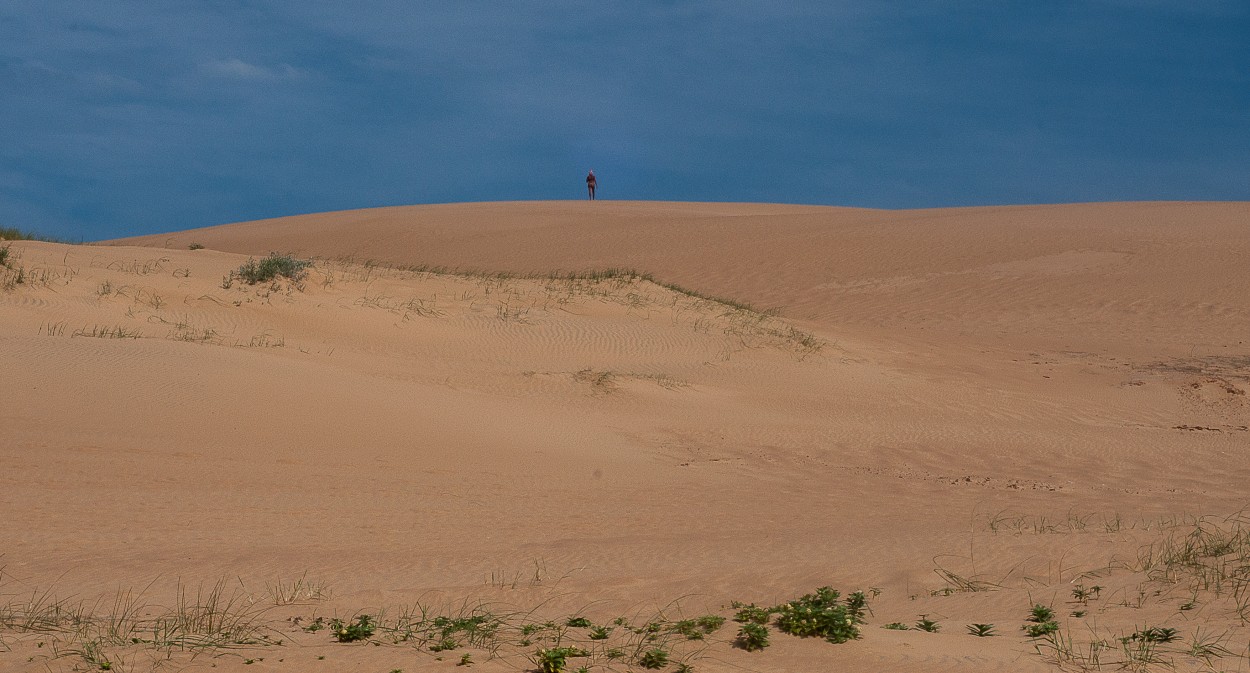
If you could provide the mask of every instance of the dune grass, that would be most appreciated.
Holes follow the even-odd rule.
[[[559,308],[576,297],[590,297],[621,304],[642,311],[652,308],[670,308],[693,316],[691,326],[702,333],[717,330],[736,341],[738,346],[729,348],[720,358],[727,359],[737,350],[762,346],[775,346],[792,353],[800,360],[822,351],[828,344],[818,337],[781,320],[779,309],[760,309],[744,301],[703,292],[657,279],[651,274],[633,269],[613,267],[580,271],[526,272],[497,272],[426,265],[393,265],[370,260],[360,262],[351,258],[323,260],[322,268],[325,275],[321,285],[328,287],[339,280],[368,283],[377,276],[438,276],[474,280],[481,289],[481,294],[495,301],[495,316],[506,323],[529,324],[533,321],[532,308]],[[385,309],[405,317],[443,315],[431,299],[411,299],[406,302],[382,295],[367,296],[357,301],[361,305]],[[515,282],[536,281],[542,284],[542,297],[534,297],[516,289]],[[649,287],[663,292],[649,291]]]
[[[270,616],[271,610],[322,602],[330,590],[302,576],[294,580],[281,580],[266,586],[266,596],[249,594],[241,585],[223,580],[193,587],[177,583],[172,605],[160,606],[149,598],[151,585],[139,591],[123,590],[108,598],[91,602],[57,597],[50,589],[22,595],[6,594],[0,581],[0,636],[37,636],[54,660],[70,660],[74,669],[115,670],[149,652],[168,659],[174,653],[220,655],[223,651],[271,649],[297,640],[302,648],[318,642],[403,647],[434,656],[457,652],[472,662],[472,650],[507,661],[523,660],[538,670],[564,671],[571,660],[589,667],[620,665],[656,670],[672,666],[685,671],[712,646],[733,647],[735,640],[715,637],[728,619],[714,613],[685,618],[676,602],[653,614],[616,617],[610,624],[597,624],[579,611],[566,617],[546,620],[537,617],[542,605],[525,610],[499,604],[466,600],[439,605],[416,603],[394,609],[363,610],[343,616]],[[847,608],[862,616],[862,603],[836,601],[837,593],[826,588],[773,608],[780,631],[800,636],[825,635],[806,630],[804,619],[786,621],[805,606],[818,608],[812,600],[833,599],[834,603],[823,607]],[[858,637],[859,618],[851,620],[840,611],[825,620],[844,637],[826,637],[835,643]]]
[[[299,281],[305,276],[307,268],[313,265],[312,261],[298,259],[289,254],[279,254],[275,252],[260,260],[250,258],[235,271],[231,273],[223,283],[227,288],[233,279],[238,279],[249,285],[255,285],[262,282],[267,282],[283,277],[293,281]]]
[[[71,243],[68,241],[53,237],[46,236],[12,227],[0,226],[0,240],[14,241],[25,240],[29,240],[59,243]]]
[[[51,644],[51,656],[90,670],[116,670],[146,653],[219,653],[243,648],[249,657],[291,643],[300,647],[372,644],[473,663],[475,655],[499,660],[519,670],[693,670],[702,657],[722,657],[727,650],[742,649],[767,669],[767,650],[776,645],[776,634],[841,643],[869,636],[860,631],[871,614],[867,603],[879,590],[841,595],[829,586],[773,605],[734,603],[707,614],[683,614],[678,600],[656,611],[613,617],[594,611],[594,603],[571,613],[548,612],[541,601],[529,608],[469,599],[318,615],[316,607],[330,597],[330,588],[303,575],[266,584],[264,592],[255,595],[228,581],[175,588],[173,604],[159,605],[148,598],[150,586],[92,602],[57,597],[51,590],[6,591],[5,576],[0,568],[0,634],[10,646],[32,635]],[[991,591],[1019,590],[1028,600],[1016,612],[1020,629],[1001,630],[987,620],[971,621],[959,635],[993,639],[986,643],[1015,640],[1049,663],[1065,670],[1241,670],[1250,662],[1243,644],[1247,615],[1237,610],[1250,588],[1250,535],[1244,516],[1177,519],[1167,526],[1142,527],[1155,537],[1139,547],[1136,554],[1077,576],[1100,576],[1107,586],[1068,582],[1059,585],[1070,606],[1060,611],[1058,601],[1034,601],[1032,591],[1000,584]],[[1183,622],[1127,620],[1142,604],[1115,598],[1136,580],[1163,590],[1141,592],[1144,601],[1169,602],[1172,589],[1184,590],[1191,599],[1178,610],[1192,610],[1195,603],[1211,606],[1216,621]],[[914,638],[951,637],[933,613],[921,614],[913,626],[896,621],[883,624],[885,629],[914,632]],[[1107,535],[1091,526],[1072,528],[1066,535]],[[932,592],[929,604],[955,594]],[[723,629],[730,617],[740,623],[735,630]],[[1087,612],[1103,616],[1103,620],[1085,618]]]

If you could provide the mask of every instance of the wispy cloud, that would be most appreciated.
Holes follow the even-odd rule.
[[[235,58],[207,61],[200,66],[201,71],[210,76],[228,79],[256,81],[290,80],[301,79],[307,76],[304,71],[285,63],[270,67],[254,64]]]

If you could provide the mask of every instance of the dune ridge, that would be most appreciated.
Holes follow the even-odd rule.
[[[13,241],[0,284],[0,366],[8,395],[3,409],[0,606],[21,606],[32,590],[106,603],[119,587],[147,587],[151,620],[177,601],[173,577],[210,587],[223,576],[258,605],[275,644],[169,651],[108,641],[100,646],[131,670],[149,670],[165,655],[180,668],[239,670],[447,670],[465,653],[483,670],[527,670],[539,642],[508,629],[583,613],[597,624],[733,615],[731,600],[773,606],[825,585],[873,594],[862,638],[840,645],[774,634],[764,652],[735,649],[732,621],[700,642],[669,634],[662,643],[696,670],[1049,670],[1099,665],[1188,670],[1244,665],[1250,633],[1236,606],[1236,554],[1250,547],[1239,512],[1245,504],[1250,386],[1250,203],[1157,203],[882,211],[799,206],[598,202],[422,206],[300,216],[82,246]],[[403,643],[361,649],[304,629],[316,619],[370,613],[395,629],[401,607],[419,601],[428,606],[485,605],[509,616],[504,645],[475,641],[441,653]],[[17,631],[0,607],[0,669],[65,670],[91,662],[71,631]],[[243,262],[276,250],[314,261],[305,277],[248,284],[235,276]],[[1035,602],[1051,605],[1077,652],[1025,634],[1027,615]],[[1221,555],[1147,562],[1197,531],[1222,540]],[[1177,628],[1176,639],[1134,652],[1118,642],[1146,626]],[[579,629],[561,637],[594,651],[591,670],[626,670]],[[938,633],[880,628],[887,623],[914,624],[923,614],[943,625]],[[993,622],[999,635],[977,639],[964,626]],[[1204,657],[1197,641],[1216,633],[1220,644]],[[79,645],[57,657],[41,639]],[[1198,567],[1225,583],[1201,585]],[[277,600],[283,585],[301,600]]]

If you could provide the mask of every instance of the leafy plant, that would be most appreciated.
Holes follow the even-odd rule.
[[[642,667],[648,669],[659,669],[664,667],[668,663],[669,653],[664,648],[656,647],[645,652],[638,658],[638,664]]]
[[[988,637],[997,635],[994,631],[994,624],[976,623],[967,625],[967,628],[970,634],[980,637]]]
[[[903,623],[899,622],[886,623],[882,628],[893,630],[910,630],[909,626]]]
[[[827,586],[817,589],[815,593],[805,595],[798,599],[778,606],[773,610],[778,613],[777,626],[782,632],[802,637],[819,636],[833,643],[843,643],[859,637],[858,624],[863,622],[866,598],[862,592],[853,593],[843,601],[839,601],[840,593]]]
[[[192,243],[187,247],[191,250],[197,250],[204,249],[205,246],[199,243],[196,243]]]
[[[1035,604],[1032,608],[1027,621],[1038,623],[1044,623],[1054,619],[1054,611],[1049,607],[1039,604]]]
[[[751,604],[752,605],[742,606],[735,614],[733,620],[742,623],[747,623],[766,624],[771,616],[772,610]]]
[[[739,631],[736,639],[734,645],[749,652],[761,650],[770,645],[768,628],[761,624],[751,621],[743,623]]]
[[[690,640],[701,640],[707,635],[712,633],[724,624],[726,618],[715,615],[706,615],[696,619],[682,620],[674,624],[671,630],[680,634]]]
[[[612,629],[604,626],[595,626],[590,629],[588,636],[591,640],[605,640],[610,636]]]
[[[1030,638],[1040,638],[1048,636],[1055,633],[1059,630],[1059,625],[1057,621],[1051,620],[1042,622],[1026,624],[1023,629]]]
[[[1073,599],[1083,605],[1087,604],[1090,599],[1097,599],[1102,589],[1101,586],[1095,585],[1087,588],[1083,585],[1076,585],[1072,591]]]
[[[570,617],[566,622],[566,626],[576,628],[587,628],[592,626],[590,620],[584,617]]]
[[[555,647],[553,648],[540,648],[535,655],[535,662],[538,666],[541,673],[564,673],[568,658],[589,656],[586,651],[573,647]]]
[[[710,634],[723,626],[726,621],[724,617],[717,615],[705,615],[695,620],[696,624],[706,632]]]
[[[926,615],[920,615],[920,617],[915,624],[915,628],[919,630],[931,633],[935,633],[940,630],[940,626],[938,622],[928,619]]]
[[[339,642],[353,642],[370,638],[375,633],[376,625],[368,614],[360,615],[352,622],[344,622],[336,618],[330,621],[332,632]]]

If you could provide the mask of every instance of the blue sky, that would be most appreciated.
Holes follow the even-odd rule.
[[[631,2],[338,0],[4,0],[0,16],[0,225],[87,240],[310,212],[412,203],[583,198],[585,171],[596,169],[602,198],[810,203],[888,208],[1143,199],[1250,200],[1250,4],[1242,0],[850,1],[658,0]]]

